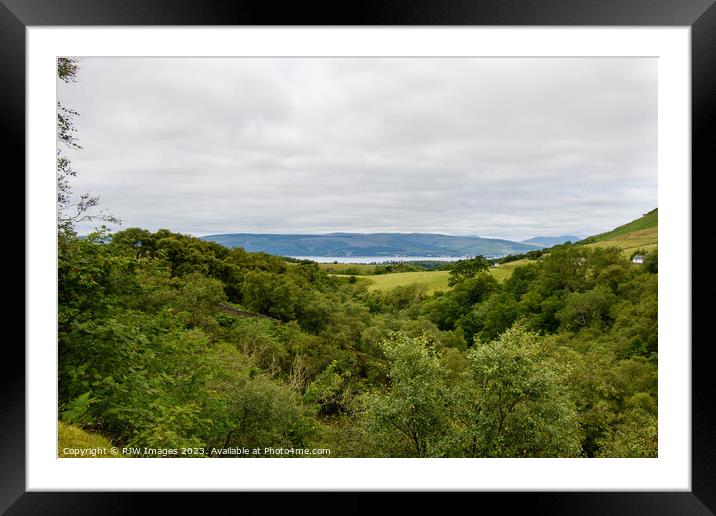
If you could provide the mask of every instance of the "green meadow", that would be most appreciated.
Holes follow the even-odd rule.
[[[448,285],[449,271],[425,271],[423,272],[412,272],[396,273],[371,276],[368,278],[371,282],[369,285],[369,291],[384,290],[389,290],[399,286],[404,286],[421,283],[426,285],[428,295],[439,290],[448,290]]]
[[[617,247],[622,249],[625,255],[629,255],[639,249],[649,252],[657,249],[658,243],[658,209],[654,209],[635,220],[607,232],[589,237],[578,244],[596,248]]]
[[[348,270],[352,267],[360,267],[367,276],[356,276],[357,282],[368,284],[368,291],[387,291],[399,286],[406,286],[414,284],[424,284],[427,288],[428,295],[441,290],[449,290],[448,282],[450,271],[432,271],[408,272],[374,275],[367,275],[370,267],[363,264],[321,264],[322,267],[327,265],[334,266],[325,268],[332,270]],[[490,274],[500,282],[509,278],[516,267],[530,263],[532,260],[519,260],[488,269]],[[337,277],[344,277],[348,278],[352,275],[343,273],[344,274],[333,274]],[[344,267],[337,267],[339,265]]]
[[[610,238],[586,244],[589,247],[601,248],[612,247],[617,247],[622,249],[625,255],[629,255],[638,249],[646,251],[652,251],[658,248],[658,227],[652,227],[612,236]]]

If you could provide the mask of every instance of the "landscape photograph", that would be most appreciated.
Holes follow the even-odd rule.
[[[57,458],[68,458],[658,458],[658,301],[657,58],[312,57],[194,58],[68,56],[57,59]]]

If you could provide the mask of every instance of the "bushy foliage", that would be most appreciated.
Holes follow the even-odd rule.
[[[429,296],[420,284],[371,293],[359,282],[339,281],[311,262],[289,261],[262,253],[250,253],[164,230],[154,232],[131,228],[112,234],[103,229],[83,239],[64,232],[58,239],[59,419],[123,445],[162,448],[298,447],[329,446],[335,455],[375,457],[509,457],[654,456],[656,452],[657,356],[657,270],[633,265],[616,250],[561,245],[529,265],[519,267],[501,284],[474,262],[457,268],[455,288]]]
[[[457,403],[456,430],[452,435],[459,439],[458,456],[489,457],[561,457],[580,456],[580,431],[576,406],[568,391],[565,368],[551,356],[560,351],[548,340],[517,325],[502,333],[497,339],[487,343],[477,343],[468,354],[468,365],[463,375],[463,380],[456,392]]]
[[[549,356],[552,351],[549,342],[517,326],[490,343],[477,345],[468,352],[464,363],[452,367],[461,372],[450,381],[451,370],[445,367],[435,348],[427,338],[394,334],[381,344],[387,360],[389,388],[384,392],[366,394],[364,423],[370,432],[380,434],[392,444],[401,442],[405,456],[506,457],[533,457],[578,456],[580,452],[580,431],[577,409],[568,392],[566,371]],[[445,360],[456,361],[444,354]]]
[[[448,282],[448,286],[453,286],[465,280],[474,276],[480,272],[488,269],[490,264],[488,260],[482,256],[477,256],[473,258],[456,261],[450,268],[450,276]]]
[[[421,457],[433,455],[447,429],[447,407],[449,400],[445,388],[445,371],[441,364],[438,356],[425,337],[409,337],[397,332],[381,343],[381,348],[388,361],[388,376],[391,387],[385,392],[367,393],[365,397],[367,426],[370,431],[390,435],[402,442],[406,455]]]

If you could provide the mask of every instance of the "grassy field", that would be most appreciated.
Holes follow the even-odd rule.
[[[439,290],[448,290],[448,285],[449,271],[427,271],[423,272],[412,272],[396,273],[377,275],[366,278],[370,280],[369,290],[388,290],[400,286],[421,283],[426,285],[429,294]]]
[[[612,246],[622,248],[625,255],[629,255],[634,251],[638,249],[642,249],[646,251],[651,251],[657,248],[658,244],[658,227],[650,227],[652,228],[642,229],[623,234],[619,234],[615,235],[610,238],[587,244],[588,247],[608,247]]]
[[[451,287],[448,286],[449,271],[426,271],[422,272],[412,272],[396,273],[358,277],[358,282],[366,282],[370,291],[379,291],[388,290],[400,286],[404,286],[421,283],[426,285],[428,294],[431,294],[439,290],[447,290]],[[494,267],[490,267],[489,272],[499,281],[503,281],[511,276],[512,272],[516,267],[530,262],[530,260],[521,260]],[[334,274],[338,277],[348,277],[351,275],[341,274]]]
[[[529,263],[535,263],[535,260],[523,259],[503,264],[502,264],[497,267],[491,267],[489,271],[499,282],[501,282],[509,278],[516,267],[528,264]]]

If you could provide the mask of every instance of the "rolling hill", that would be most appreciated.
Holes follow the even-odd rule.
[[[416,233],[374,233],[370,234],[350,233],[336,233],[320,235],[250,234],[245,233],[206,235],[202,239],[216,242],[230,248],[241,247],[250,252],[263,252],[284,256],[324,256],[347,257],[354,256],[455,257],[482,255],[489,257],[497,257],[515,253],[522,253],[546,247],[543,245],[469,236],[454,236],[438,234]]]
[[[658,209],[654,209],[641,217],[607,232],[589,237],[578,242],[577,245],[585,245],[593,247],[608,247],[612,246],[621,248],[627,255],[638,249],[649,251],[656,249],[658,245]]]

